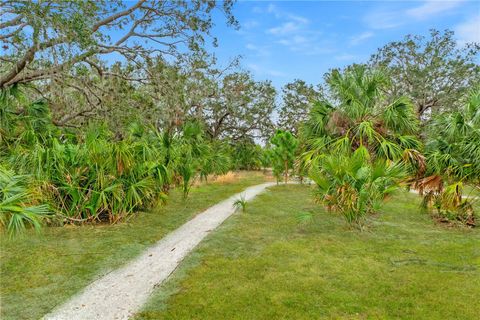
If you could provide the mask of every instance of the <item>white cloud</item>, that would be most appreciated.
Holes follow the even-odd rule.
[[[251,29],[256,27],[260,25],[260,23],[258,21],[254,20],[249,20],[247,21],[242,24],[241,25],[246,29]]]
[[[254,13],[258,13],[256,14],[260,13],[263,13],[263,9],[260,7],[257,6],[253,7],[252,12]]]
[[[305,37],[300,35],[297,35],[293,37],[292,40],[294,44],[303,44],[308,42],[309,40],[309,39]]]
[[[428,0],[421,5],[407,10],[406,13],[407,15],[419,20],[422,20],[430,18],[434,15],[442,14],[458,6],[462,2],[461,0],[453,1],[438,1]]]
[[[266,56],[270,56],[270,52],[267,47],[263,46],[258,46],[251,43],[248,43],[246,46],[247,49],[253,51],[257,56],[261,56],[265,57]]]
[[[306,18],[301,16],[293,15],[288,15],[288,18],[302,24],[308,24],[310,21]]]
[[[265,30],[265,33],[276,38],[270,41],[286,47],[289,50],[307,55],[313,55],[327,52],[331,52],[331,46],[328,46],[318,38],[321,33],[318,29],[318,25],[315,29],[310,29],[310,20],[305,17],[284,11],[274,4],[270,4],[267,6],[262,8],[262,12],[273,16],[278,21],[278,25],[275,25]],[[251,45],[249,50],[255,50],[261,48],[263,46],[256,46],[254,49]],[[278,73],[273,72],[272,74],[278,75]]]
[[[310,21],[306,18],[298,15],[292,14],[285,12],[277,7],[277,6],[273,4],[269,4],[266,8],[265,10],[258,7],[254,7],[254,13],[263,13],[265,12],[274,15],[276,19],[285,19],[297,22],[302,24],[306,24]]]
[[[282,23],[265,31],[266,33],[279,38],[276,42],[289,48],[290,50],[299,52],[306,51],[314,44],[317,39],[318,31],[309,30],[308,26],[310,22],[307,18],[301,16],[283,12],[274,5],[270,5],[267,11],[274,14],[277,20],[283,21]]]
[[[351,54],[341,54],[336,56],[335,55],[335,59],[341,61],[350,61],[359,60],[360,58],[359,56]]]
[[[318,45],[314,45],[316,46],[312,46],[308,51],[304,52],[304,54],[314,56],[314,55],[325,54],[332,54],[336,52],[337,50],[333,47],[329,45],[322,45],[324,46]]]
[[[308,25],[310,21],[306,18],[301,16],[282,12],[275,5],[271,4],[267,9],[267,12],[273,13],[278,20],[283,20],[283,23],[276,27],[271,28],[266,31],[267,33],[275,35],[282,35],[296,32]]]
[[[325,39],[321,39],[316,35],[306,36],[297,35],[287,38],[283,38],[275,42],[288,48],[290,51],[303,54],[304,55],[310,56],[322,54],[333,54],[336,50],[332,44],[332,43]]]
[[[311,40],[301,35],[296,35],[292,37],[287,39],[282,39],[278,41],[276,42],[278,43],[287,46],[291,46],[303,44],[307,43]]]
[[[467,43],[475,42],[480,43],[480,13],[479,15],[471,17],[467,20],[460,24],[455,27],[455,33],[458,38],[459,45],[464,45]]]
[[[251,63],[246,66],[250,69],[255,73],[258,75],[264,76],[277,77],[283,77],[287,75],[283,72],[277,70],[269,69],[262,67],[256,64]]]
[[[251,70],[255,72],[259,72],[260,68],[258,65],[254,64],[248,64],[247,67],[251,69]]]
[[[351,37],[350,41],[350,45],[354,46],[355,45],[359,44],[363,41],[368,39],[374,36],[374,33],[369,31],[367,31],[352,37]]]
[[[402,13],[391,11],[386,10],[381,8],[381,10],[377,10],[369,12],[363,19],[368,26],[373,29],[388,29],[397,27],[404,23],[400,17]]]
[[[268,33],[275,35],[281,35],[291,33],[296,31],[300,29],[300,25],[294,22],[287,22],[280,25],[280,26],[268,29],[267,32]]]
[[[428,0],[419,5],[405,10],[401,10],[397,8],[381,8],[371,11],[364,16],[363,20],[371,29],[386,29],[395,28],[412,22],[429,19],[451,13],[453,9],[460,5],[465,0],[450,0],[444,1],[432,0]]]
[[[277,6],[271,3],[266,7],[267,8],[261,10],[262,14],[264,12],[269,14],[273,14],[276,18],[280,18],[283,14],[277,7]]]
[[[270,13],[275,13],[277,12],[277,8],[274,4],[270,3],[267,8],[267,12]]]
[[[275,77],[283,77],[287,75],[283,72],[275,70],[267,70],[267,75],[269,75]]]

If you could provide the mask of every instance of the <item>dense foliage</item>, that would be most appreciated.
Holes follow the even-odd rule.
[[[321,97],[321,92],[309,84],[297,78],[295,81],[286,84],[282,89],[282,101],[279,113],[279,118],[278,125],[280,129],[288,131],[297,136],[301,124],[307,119],[312,103],[320,99]]]
[[[176,130],[163,130],[133,121],[124,134],[117,136],[105,124],[92,123],[86,129],[75,133],[59,129],[52,123],[48,105],[42,101],[30,102],[19,88],[13,87],[8,91],[3,91],[0,107],[3,123],[1,134],[1,165],[11,169],[2,169],[2,224],[13,232],[23,229],[24,224],[40,225],[47,212],[52,211],[64,222],[88,222],[107,221],[113,223],[133,212],[148,208],[160,201],[165,201],[171,186],[180,185],[186,198],[193,183],[198,177],[206,180],[209,175],[224,174],[234,168],[256,169],[261,167],[260,158],[263,149],[251,142],[232,148],[227,141],[210,140],[201,123],[194,121],[187,122]],[[27,181],[36,188],[26,187]]]
[[[50,212],[47,205],[43,204],[38,204],[42,201],[41,194],[38,189],[28,176],[17,175],[12,171],[4,168],[0,166],[0,225],[7,229],[11,235],[23,230],[28,226],[34,226],[38,231],[44,219],[48,218]]]
[[[480,81],[480,67],[478,63],[478,56],[480,52],[480,44],[474,42],[460,47],[452,31],[447,30],[443,32],[431,29],[429,37],[422,36],[408,35],[401,41],[394,41],[379,49],[372,57],[370,63],[374,66],[387,67],[392,79],[392,85],[389,89],[391,95],[405,95],[413,101],[419,118],[426,120],[443,112],[448,112],[460,108],[464,102],[469,90]]]
[[[269,81],[255,81],[251,74],[239,69],[236,59],[227,67],[216,67],[214,58],[204,48],[207,38],[216,46],[216,40],[211,34],[213,13],[221,12],[230,26],[236,27],[237,23],[231,13],[232,2],[193,1],[168,3],[154,0],[141,0],[131,3],[118,1],[48,2],[2,1],[0,40],[3,49],[0,70],[0,163],[5,176],[19,185],[29,183],[32,187],[20,192],[19,205],[26,208],[41,205],[41,209],[20,221],[12,212],[2,211],[2,224],[13,232],[23,228],[12,226],[15,220],[39,226],[46,212],[45,208],[57,218],[48,221],[75,222],[117,221],[133,212],[145,209],[165,200],[171,187],[179,186],[186,198],[195,181],[237,169],[260,169],[263,150],[256,143],[269,138],[274,128],[270,115],[274,108],[275,90]],[[113,53],[122,56],[121,62],[109,63]]]
[[[372,161],[366,147],[360,146],[351,154],[330,154],[326,155],[311,168],[309,176],[317,184],[317,199],[325,204],[328,209],[337,211],[343,215],[348,223],[353,223],[361,227],[364,218],[368,214],[376,213],[379,209],[384,199],[398,188],[398,181],[405,177],[405,171],[403,166],[398,163],[392,163],[379,159]]]
[[[97,63],[99,56],[115,53],[136,64],[144,61],[154,55],[179,57],[182,51],[189,50],[202,53],[205,40],[210,34],[210,30],[213,26],[212,15],[217,10],[224,13],[228,24],[236,26],[236,21],[231,13],[232,1],[223,1],[219,3],[203,0],[166,2],[155,0],[138,0],[133,2],[111,1],[29,1],[15,0],[13,1],[2,1],[0,42],[5,52],[0,71],[0,89],[19,83],[29,83],[37,80],[50,79],[63,82],[62,75],[72,67],[88,65],[95,69],[103,70],[103,66]],[[142,46],[138,45],[141,40]]]
[[[435,207],[437,215],[444,219],[463,222],[469,225],[475,225],[475,219],[473,209],[474,198],[462,197],[464,185],[469,184],[480,190],[480,89],[471,90],[466,104],[457,111],[439,116],[429,130],[428,142],[425,149],[427,164],[427,171],[424,178],[416,181],[415,185],[424,196],[424,205]]]
[[[380,70],[372,69],[359,65],[355,65],[343,71],[333,70],[327,77],[328,90],[334,101],[325,100],[317,102],[302,130],[304,152],[301,160],[310,171],[310,177],[318,184],[318,199],[329,207],[342,213],[349,222],[359,223],[364,215],[378,208],[378,204],[392,189],[409,168],[413,170],[422,164],[423,158],[419,152],[421,144],[417,137],[418,124],[412,104],[406,97],[388,97],[383,93],[390,84],[387,76]]]
[[[273,172],[278,181],[283,174],[285,184],[288,182],[289,172],[293,167],[295,159],[295,153],[298,146],[298,141],[291,133],[287,131],[277,130],[277,131],[270,141],[272,145],[271,153]]]
[[[364,65],[353,65],[342,71],[334,70],[326,75],[327,93],[331,100],[322,99],[313,105],[309,117],[301,128],[301,144],[303,152],[298,166],[307,168],[310,177],[318,186],[317,198],[328,207],[343,214],[348,222],[360,224],[365,215],[376,211],[383,199],[401,184],[419,191],[424,199],[424,208],[434,208],[434,216],[445,222],[459,222],[471,226],[475,226],[474,197],[463,197],[464,186],[479,188],[480,171],[479,166],[480,153],[479,118],[480,102],[477,88],[461,99],[466,101],[463,106],[448,112],[440,112],[431,118],[429,124],[420,130],[417,107],[408,97],[394,95],[389,71],[382,69],[373,69]]]
[[[323,83],[315,86],[298,79],[284,85],[278,107],[277,91],[270,80],[259,81],[243,70],[235,57],[228,66],[217,66],[215,57],[205,50],[206,39],[216,40],[211,34],[213,15],[219,12],[225,16],[227,25],[236,27],[237,23],[232,14],[232,1],[177,1],[139,0],[134,2],[90,1],[2,1],[0,40],[3,49],[0,67],[0,116],[1,224],[12,232],[19,231],[28,225],[39,227],[42,221],[79,222],[109,221],[113,223],[133,212],[148,208],[166,199],[171,188],[178,186],[186,199],[194,182],[233,170],[272,169],[275,176],[288,181],[289,175],[308,176],[318,185],[317,199],[330,208],[342,213],[349,222],[360,224],[367,214],[375,212],[382,200],[401,183],[419,190],[424,196],[426,208],[432,207],[444,218],[474,225],[473,200],[461,197],[464,185],[480,189],[480,116],[478,44],[458,45],[453,32],[432,30],[429,37],[407,35],[402,41],[390,43],[377,51],[366,65],[353,65],[327,72]]]

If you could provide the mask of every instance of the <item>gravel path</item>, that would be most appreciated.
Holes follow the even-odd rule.
[[[157,285],[161,284],[176,268],[185,256],[204,238],[234,212],[233,204],[240,196],[244,196],[245,200],[250,200],[263,191],[268,187],[275,185],[275,183],[263,183],[249,188],[211,207],[166,236],[134,260],[123,267],[107,274],[89,285],[79,294],[63,305],[44,317],[44,319],[60,319],[64,320],[85,319],[91,320],[96,319],[106,320],[113,319],[127,319],[141,308]]]

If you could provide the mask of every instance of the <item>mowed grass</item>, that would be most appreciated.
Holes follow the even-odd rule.
[[[465,185],[467,186],[464,186],[463,194],[464,196],[473,197],[480,197],[480,187],[476,187],[469,185]],[[480,202],[478,199],[475,199],[475,203],[476,205],[479,201]]]
[[[246,213],[237,213],[212,234],[186,259],[168,282],[158,289],[136,319],[478,319],[480,307],[480,230],[455,229],[437,225],[425,214],[420,213],[418,195],[401,193],[389,200],[378,216],[371,219],[368,230],[361,232],[348,228],[341,217],[326,211],[312,201],[311,190],[304,186],[277,186],[248,203]],[[313,213],[314,219],[306,222],[301,217]]]
[[[251,172],[241,173],[235,182],[226,180],[221,183],[212,183],[192,188],[190,196],[185,202],[179,190],[173,190],[166,206],[161,206],[151,211],[135,215],[127,222],[115,225],[79,226],[47,228],[40,234],[29,232],[23,236],[10,240],[3,233],[0,240],[1,262],[0,284],[1,296],[1,308],[0,319],[38,319],[66,300],[101,275],[124,264],[171,231],[175,229],[200,212],[249,186],[264,182],[264,174]]]

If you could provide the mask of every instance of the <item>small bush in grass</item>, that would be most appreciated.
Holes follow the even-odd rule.
[[[338,212],[343,215],[348,223],[361,227],[364,218],[367,214],[371,214],[377,212],[384,199],[390,194],[397,189],[399,181],[405,177],[405,170],[402,164],[389,163],[383,160],[371,161],[366,148],[361,147],[354,152],[352,156],[343,156],[331,155],[325,156],[314,166],[310,170],[310,177],[317,185],[317,190],[316,197],[318,201],[323,203],[329,209]]]
[[[240,209],[241,208],[243,213],[244,211],[245,213],[247,202],[244,196],[241,196],[240,198],[235,201],[233,205],[236,210]]]

